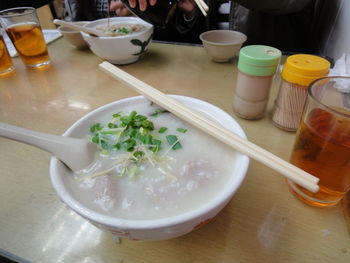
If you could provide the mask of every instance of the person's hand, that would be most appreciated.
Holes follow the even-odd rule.
[[[183,12],[186,19],[191,19],[197,11],[197,6],[194,1],[195,0],[179,0],[178,6],[181,11]],[[111,1],[110,6],[110,11],[115,11],[118,16],[128,16],[132,15],[132,12],[119,0],[117,1]],[[157,0],[128,0],[131,8],[135,8],[137,4],[138,3],[140,11],[144,11],[146,10],[148,5],[153,6],[157,3]],[[163,1],[165,0],[161,0],[159,1]]]
[[[115,13],[119,16],[129,16],[133,15],[131,11],[119,0],[117,1],[111,1],[110,4],[110,11],[115,11]]]
[[[195,0],[180,0],[178,4],[178,7],[185,13],[192,13],[196,8],[197,7],[194,1]]]
[[[148,3],[150,6],[154,6],[156,4],[157,0],[129,0],[129,4],[131,8],[135,8],[137,4],[138,3],[140,11],[145,11],[147,8]],[[159,0],[162,1],[164,0]]]
[[[179,9],[183,11],[185,19],[190,20],[194,17],[196,13],[198,8],[194,1],[195,0],[180,0],[178,4]]]

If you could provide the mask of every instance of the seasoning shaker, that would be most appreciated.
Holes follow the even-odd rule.
[[[287,131],[296,131],[299,126],[304,106],[307,96],[307,88],[310,83],[317,79],[328,76],[330,64],[327,60],[315,55],[301,54],[296,54],[288,57],[283,67],[281,75],[282,79],[278,93],[274,105],[272,117],[273,123],[280,128]]]
[[[258,119],[264,116],[265,113],[272,81],[281,57],[281,51],[272,47],[261,45],[252,45],[241,48],[239,55],[237,79],[233,102],[233,108],[235,112],[239,117],[247,119]]]

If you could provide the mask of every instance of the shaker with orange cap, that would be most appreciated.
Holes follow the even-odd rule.
[[[320,57],[314,55],[300,54],[288,56],[282,71],[282,79],[280,87],[274,106],[272,118],[273,121],[276,126],[284,130],[291,131],[296,131],[299,125],[307,95],[307,88],[310,83],[317,79],[328,76],[330,65],[328,61]]]

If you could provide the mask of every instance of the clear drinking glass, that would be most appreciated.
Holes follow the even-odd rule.
[[[3,76],[8,74],[14,70],[14,68],[13,63],[4,40],[3,35],[4,33],[0,25],[0,76]]]
[[[21,60],[27,67],[34,68],[41,68],[50,64],[49,54],[47,48],[38,17],[35,9],[30,7],[20,7],[0,11],[0,20],[3,26],[16,49]]]
[[[328,77],[314,81],[308,88],[308,95],[301,122],[297,132],[294,148],[292,152],[290,162],[320,179],[319,185],[320,189],[318,193],[312,193],[290,181],[288,183],[293,193],[299,198],[308,204],[316,206],[331,206],[337,204],[343,197],[350,188],[350,77]]]

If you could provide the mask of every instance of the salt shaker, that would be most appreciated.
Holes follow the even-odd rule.
[[[247,119],[258,119],[264,116],[269,96],[270,89],[272,81],[281,57],[281,51],[272,47],[261,45],[251,45],[245,47],[240,50],[238,64],[238,72],[235,92],[233,102],[233,109],[238,116]]]
[[[288,57],[283,67],[282,74],[281,72],[282,79],[277,97],[275,101],[272,117],[273,123],[278,127],[284,130],[291,131],[296,131],[300,122],[302,113],[307,96],[307,88],[310,83],[317,79],[328,76],[330,64],[327,60],[315,55],[297,54]]]

